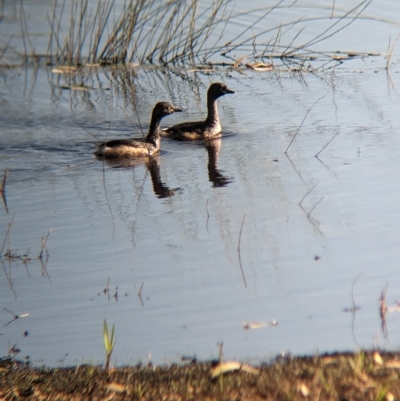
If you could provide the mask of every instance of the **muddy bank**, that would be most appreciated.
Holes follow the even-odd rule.
[[[226,362],[222,365],[210,362],[199,363],[192,362],[184,366],[173,365],[168,367],[146,366],[112,368],[107,374],[101,367],[85,365],[67,368],[37,368],[5,358],[0,361],[0,400],[236,400],[364,400],[392,400],[400,398],[400,353],[361,352],[356,354],[334,354],[315,356],[277,358],[271,363],[255,367]],[[227,369],[237,369],[219,375],[221,366]]]

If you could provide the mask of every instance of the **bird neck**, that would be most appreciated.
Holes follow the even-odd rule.
[[[217,103],[217,99],[211,98],[213,97],[208,96],[207,101],[207,105],[208,113],[206,121],[207,124],[212,126],[216,126],[220,125]]]
[[[146,142],[152,144],[158,149],[160,146],[160,142],[161,138],[160,133],[160,123],[161,119],[154,115],[153,114],[151,121],[148,135],[146,137]]]

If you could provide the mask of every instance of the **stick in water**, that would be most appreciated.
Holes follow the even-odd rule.
[[[247,288],[247,284],[243,269],[242,265],[241,256],[241,237],[245,219],[246,215],[247,214],[244,214],[240,231],[238,245],[237,251],[238,250],[239,261],[241,272],[245,287]]]
[[[286,155],[288,151],[293,142],[301,128],[307,116],[314,106],[322,99],[327,95],[327,93],[318,99],[316,101],[308,110],[301,123],[299,127],[289,144],[286,150],[285,149],[285,153]]]

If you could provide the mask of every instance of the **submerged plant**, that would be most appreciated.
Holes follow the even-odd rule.
[[[104,320],[103,327],[103,333],[104,345],[106,353],[106,356],[105,371],[109,371],[109,366],[112,353],[113,352],[116,340],[114,338],[115,325],[113,324],[110,334],[109,331],[108,326],[106,320]]]

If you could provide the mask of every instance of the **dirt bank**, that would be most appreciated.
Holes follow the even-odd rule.
[[[0,361],[0,400],[172,400],[230,400],[234,401],[257,400],[396,400],[400,400],[400,353],[361,352],[356,354],[335,354],[305,357],[293,357],[279,358],[268,364],[257,366],[241,365],[236,362],[230,363],[192,362],[184,366],[173,365],[166,367],[149,366],[121,367],[105,372],[102,367],[88,365],[66,368],[37,368],[5,358]],[[221,375],[221,368],[229,370]]]

